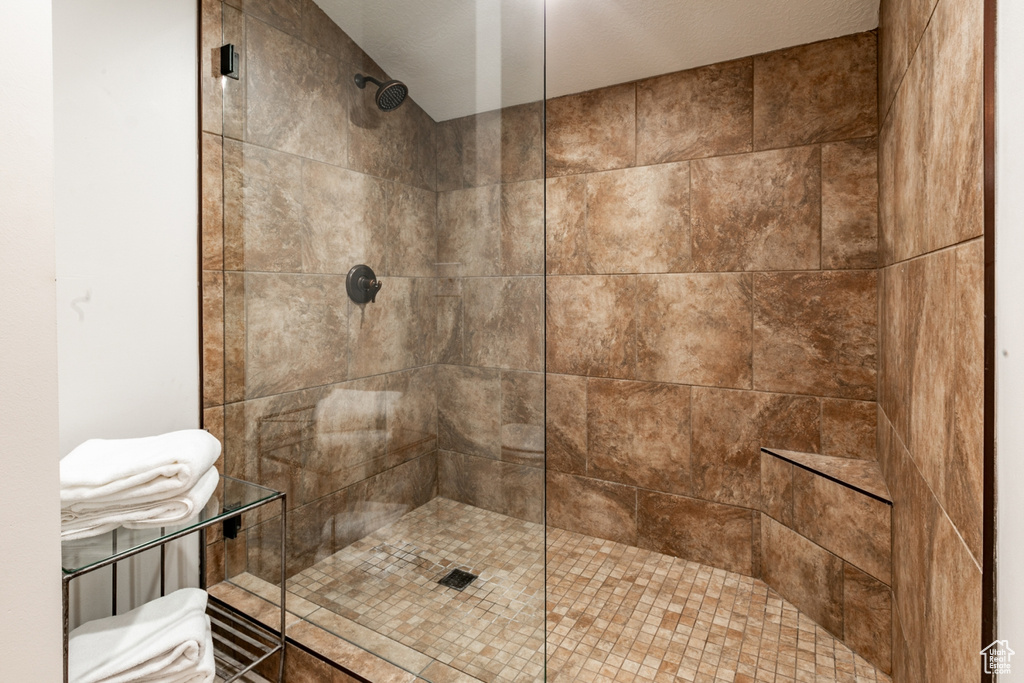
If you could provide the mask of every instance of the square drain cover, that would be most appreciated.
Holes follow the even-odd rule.
[[[459,569],[454,569],[437,583],[461,591],[473,582],[479,576]]]

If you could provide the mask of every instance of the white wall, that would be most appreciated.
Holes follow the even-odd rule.
[[[6,485],[0,499],[0,641],[4,655],[0,659],[0,681],[60,681],[61,671],[61,630],[57,410],[57,359],[54,305],[53,174],[51,11],[48,2],[0,2],[0,292],[0,452],[0,461]]]
[[[197,248],[198,183],[197,62],[197,4],[195,0],[53,0],[54,96],[56,159],[56,240],[60,455],[87,439],[133,437],[198,426],[200,410]],[[109,583],[100,576],[84,578],[74,596],[75,616],[88,619],[107,615]],[[133,581],[119,581],[120,609],[154,596],[157,586],[151,558],[137,562]],[[190,559],[176,556],[173,563],[197,579],[195,551]]]
[[[1020,125],[1024,118],[1024,94],[1020,80],[1024,67],[1024,4],[1018,0],[1001,0],[998,4],[997,24],[996,129],[996,287],[997,452],[997,582],[998,602],[997,621],[999,638],[1006,639],[1017,653],[1012,675],[999,677],[1000,681],[1024,681],[1024,267],[1024,134]]]

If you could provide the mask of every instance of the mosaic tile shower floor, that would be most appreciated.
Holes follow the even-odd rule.
[[[548,529],[548,681],[627,682],[775,683],[792,682],[880,683],[890,681],[759,580],[652,552],[561,530]],[[361,632],[373,632],[466,674],[461,680],[497,683],[543,681],[543,527],[441,498],[436,499],[288,580],[290,594],[330,610]],[[455,567],[480,576],[461,592],[436,583]]]

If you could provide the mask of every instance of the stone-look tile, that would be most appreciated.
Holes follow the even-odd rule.
[[[203,403],[204,407],[224,404],[224,289],[223,273],[219,271],[204,271],[202,273],[202,325]]]
[[[388,209],[386,231],[386,243],[387,266],[384,272],[391,276],[420,277],[434,277],[436,273],[437,252],[436,197],[435,193],[399,183],[389,183],[388,188]],[[370,207],[371,210],[379,211],[379,207]]]
[[[752,280],[750,274],[713,274],[643,275],[637,277],[637,378],[690,384],[749,389],[752,382]]]
[[[275,630],[280,628],[280,612],[277,605],[227,582],[222,582],[208,588],[209,595],[229,605],[237,610],[263,624],[274,627]],[[293,615],[287,615],[286,625],[296,624],[300,620]]]
[[[636,159],[636,85],[629,83],[558,98],[546,101],[546,148],[548,176],[560,176],[634,166]]]
[[[579,376],[546,374],[546,447],[547,459],[546,464],[549,470],[581,475],[586,473],[587,447],[587,380]]]
[[[436,449],[437,439],[436,368],[431,365],[386,375],[387,428],[387,452],[400,455],[401,460],[425,454]]]
[[[203,0],[200,4],[200,105],[201,127],[204,132],[221,134],[223,117],[223,94],[221,83],[219,48],[223,45],[222,34],[222,2],[218,0]]]
[[[443,450],[498,459],[501,451],[500,419],[501,413],[501,393],[500,374],[497,370],[457,366],[439,366],[437,372],[438,435],[439,448]]]
[[[638,518],[638,547],[749,575],[752,573],[752,514],[750,510],[684,497],[640,490],[638,494],[637,514]]]
[[[753,59],[742,59],[679,72],[637,82],[637,163],[642,165],[726,155],[752,151],[753,83]]]
[[[224,268],[230,270],[275,271],[299,272],[302,268],[303,204],[306,197],[303,188],[303,162],[296,157],[256,146],[225,140],[224,147]]]
[[[691,489],[690,462],[690,387],[668,384],[597,379],[588,381],[587,396],[588,476],[614,482],[670,493],[689,494]]]
[[[345,274],[354,265],[364,263],[373,266],[379,275],[389,275],[386,269],[385,249],[391,244],[385,233],[388,216],[386,210],[387,188],[383,182],[375,178],[322,163],[304,161],[302,168],[302,195],[301,204],[302,226],[300,247],[303,272]]]
[[[317,626],[305,621],[301,621],[288,628],[288,637],[332,661],[343,662],[348,669],[367,680],[383,683],[412,683],[417,680],[416,676],[340,638]]]
[[[762,515],[756,511],[751,511],[752,526],[751,541],[751,552],[752,556],[751,563],[751,576],[755,578],[762,578],[763,568],[762,558],[763,552],[761,545],[761,519]]]
[[[887,487],[880,465],[875,461],[854,459],[800,452],[770,447],[762,450],[829,478],[836,480],[885,501],[892,502],[892,498]]]
[[[889,419],[903,443],[908,443],[910,427],[910,395],[911,361],[913,357],[913,350],[908,340],[908,320],[909,264],[905,262],[879,270],[880,297],[879,318],[879,332],[878,403]]]
[[[843,638],[843,562],[837,557],[767,516],[762,514],[761,522],[764,581],[827,630],[838,637]]]
[[[206,556],[205,560],[206,576],[205,578],[207,586],[212,586],[227,579],[225,563],[225,543],[223,541],[215,543],[209,544],[205,548]]]
[[[421,672],[424,679],[433,683],[477,683],[478,679],[463,672],[446,665],[436,660],[434,660],[430,665]]]
[[[303,25],[302,17],[308,3],[291,0],[225,0],[230,4],[234,4],[245,12],[278,29],[291,35],[300,36]]]
[[[241,273],[224,272],[224,391],[224,402],[242,401],[246,394],[246,295],[245,274]]]
[[[545,463],[545,382],[543,373],[509,372],[501,372],[501,457],[503,461],[543,468]]]
[[[249,273],[245,277],[245,324],[246,328],[245,369],[246,397],[250,398],[337,382],[345,379],[347,372],[346,314],[347,298],[343,276],[321,276]]]
[[[544,103],[540,101],[501,109],[501,175],[503,183],[511,183],[543,179],[544,149]]]
[[[209,432],[220,441],[223,447],[225,439],[225,411],[223,406],[218,406],[203,409],[203,421],[202,428]],[[222,447],[222,451],[215,465],[219,472],[225,473],[225,454]],[[208,532],[208,541],[212,534]]]
[[[307,617],[309,621],[367,650],[385,658],[389,661],[407,670],[420,671],[427,667],[432,660],[430,657],[357,623],[326,608],[320,608]]]
[[[870,139],[824,144],[822,150],[822,268],[833,269],[856,268],[875,268],[878,263],[878,139]]]
[[[442,277],[437,279],[436,304],[436,324],[433,360],[438,363],[458,365],[464,362],[464,321],[463,279]]]
[[[896,139],[896,213],[901,237],[896,246],[896,258],[901,259],[936,250],[982,234],[984,226],[983,201],[983,8],[975,3],[941,2],[937,6],[897,96],[894,123]]]
[[[304,0],[302,10],[302,34],[295,34],[318,50],[330,54],[353,69],[364,73],[369,72],[378,78],[385,75],[350,37],[313,2],[309,0]]]
[[[546,513],[547,525],[631,545],[637,545],[637,492],[634,488],[556,472],[548,471],[547,476],[547,500]]]
[[[436,287],[433,279],[392,277],[385,280],[375,302],[359,304],[349,301],[344,289],[342,294],[348,304],[348,327],[349,377],[369,376],[427,364],[431,361],[433,335],[436,325],[433,307]]]
[[[585,174],[565,177],[548,179],[547,186],[545,214],[546,226],[546,262],[548,275],[563,275],[584,274],[589,273],[585,224],[587,180]]]
[[[222,8],[222,38],[219,46],[225,44],[234,44],[239,55],[239,79],[221,78],[219,86],[222,90],[223,106],[223,121],[222,128],[224,137],[236,140],[246,140],[246,95],[248,76],[247,32],[245,15],[229,3],[225,3]],[[219,52],[217,58],[219,64]]]
[[[639,273],[688,271],[690,267],[689,163],[680,163],[619,170],[591,174],[586,177],[586,217],[585,221],[588,273]]]
[[[761,501],[760,510],[782,524],[793,527],[793,476],[795,467],[790,463],[766,453],[762,452],[760,457],[761,479]]]
[[[799,274],[772,273],[754,274],[754,318],[753,383],[755,389],[822,395],[840,398],[870,400],[875,399],[877,334],[877,277],[874,271],[831,271]]]
[[[501,186],[492,185],[483,187],[439,193],[437,208],[438,234],[437,253],[438,262],[442,264],[460,264],[457,274],[464,276],[492,276],[500,274],[501,217]]]
[[[500,182],[501,154],[501,111],[491,111],[441,122],[437,125],[438,144],[437,177],[438,191],[448,191],[495,184]]]
[[[285,660],[285,680],[297,683],[333,683],[334,674],[337,670],[322,660],[298,648],[290,647],[287,652]],[[276,675],[277,670],[273,668],[267,672],[272,680]]]
[[[884,0],[880,3],[878,71],[879,111],[880,119],[889,110],[895,94],[931,16],[937,0]]]
[[[942,503],[944,499],[946,473],[953,458],[954,441],[956,373],[956,256],[954,250],[944,250],[908,262],[908,287],[905,301],[907,330],[906,339],[910,353],[910,395],[910,427],[907,444],[926,482]]]
[[[352,74],[347,71],[343,76],[345,87],[351,87],[351,105],[348,123],[349,145],[348,167],[356,171],[433,191],[436,187],[436,123],[410,98],[398,109],[391,112],[383,112],[379,110],[369,89],[361,91],[352,84]]]
[[[887,585],[891,584],[891,506],[852,489],[797,467],[793,478],[794,521],[793,529],[808,539],[829,550]]]
[[[514,277],[510,278],[467,278],[463,283],[465,362],[471,365],[533,371],[543,371],[544,340],[543,336],[544,282],[541,277]]]
[[[507,276],[544,274],[544,252],[545,242],[544,227],[544,185],[542,180],[535,180],[506,184],[501,187],[501,237],[500,252],[501,273]]]
[[[442,451],[439,455],[438,493],[443,497],[519,519],[539,523],[544,521],[544,469],[500,461],[489,458]]]
[[[691,161],[691,209],[692,257],[695,270],[709,271],[728,270],[796,270],[817,269],[820,265],[821,238],[821,158],[818,146],[797,148]]]
[[[877,133],[876,75],[876,37],[873,32],[866,32],[761,55],[754,58],[754,109],[753,124],[755,149],[766,149],[871,136]]]
[[[984,445],[984,245],[980,240],[956,247],[956,339],[954,457],[948,462],[944,490],[944,507],[977,561],[982,558]]]
[[[897,230],[896,191],[896,166],[897,144],[895,121],[897,117],[895,103],[893,110],[883,123],[879,135],[878,164],[878,184],[879,202],[878,225],[878,258],[880,266],[892,264],[895,259],[897,240],[903,236]]]
[[[300,41],[249,17],[246,23],[247,83],[246,141],[261,146],[336,165],[345,165],[348,151],[347,118],[351,89],[347,87],[351,77],[338,61]]]
[[[822,437],[821,450],[824,455],[870,460],[875,460],[876,454],[877,414],[875,402],[850,401],[826,398],[822,400]]]
[[[202,268],[208,270],[219,270],[224,268],[224,226],[223,155],[222,138],[203,132],[201,144],[202,165],[201,178],[202,211],[201,216],[201,248]]]
[[[759,507],[761,491],[760,480],[760,446],[774,443],[786,443],[799,450],[815,451],[819,450],[820,426],[820,406],[817,398],[693,387],[691,429],[693,435],[691,457],[695,495],[706,499],[755,509]]]
[[[892,601],[890,587],[848,564],[844,564],[843,593],[844,643],[885,672],[892,671],[891,652],[892,626]]]
[[[636,350],[636,333],[634,317],[636,278],[629,276],[585,276],[581,277],[550,277],[546,279],[547,303],[547,370],[551,372],[630,379],[634,377]]]

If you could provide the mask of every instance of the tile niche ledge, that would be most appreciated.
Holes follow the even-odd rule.
[[[892,606],[891,583],[892,499],[876,462],[763,447],[761,451],[761,579],[856,652],[886,673],[891,673],[891,634]]]

